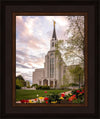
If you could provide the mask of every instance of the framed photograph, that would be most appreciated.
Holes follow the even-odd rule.
[[[55,118],[57,114],[59,118],[60,117],[75,117],[73,116],[82,117],[98,117],[97,108],[97,86],[97,66],[96,59],[97,57],[96,52],[98,47],[96,47],[97,43],[97,17],[97,1],[92,3],[88,1],[82,2],[67,2],[69,1],[59,2],[56,1],[52,2],[31,2],[27,3],[26,1],[24,2],[2,2],[2,21],[5,27],[3,27],[2,36],[3,41],[2,42],[2,49],[5,53],[5,57],[2,58],[3,64],[5,64],[2,71],[5,72],[4,80],[2,80],[2,87],[4,87],[2,99],[3,103],[2,104],[2,117],[6,116],[11,117],[11,116],[22,117],[43,117],[47,115],[51,118]]]
[[[16,84],[13,78],[13,104],[15,104],[15,95],[16,97],[16,106],[23,106],[21,105],[30,106],[57,106],[87,106],[87,53],[88,55],[87,46],[87,13],[31,13],[29,17],[27,12],[24,16],[20,16],[24,13],[19,14],[14,13],[13,16],[13,22],[16,18],[16,23],[13,32],[16,33],[16,39],[12,39],[15,45],[16,50],[13,50],[13,57],[15,60],[15,55],[16,53],[16,67],[14,66],[13,72],[16,68]],[[57,29],[59,33],[57,37]],[[51,37],[47,37],[50,33]],[[61,40],[58,40],[58,37],[60,37]],[[15,64],[15,61],[13,60],[13,64]],[[15,85],[17,86],[15,92]],[[15,77],[15,74],[12,75]],[[49,32],[52,31],[52,35],[51,32]],[[52,40],[46,40],[51,39]],[[26,77],[26,79],[23,78]],[[57,25],[58,22],[58,27]],[[61,29],[62,26],[62,31]],[[45,37],[44,35],[45,32]],[[31,86],[30,84],[31,81]],[[16,91],[16,96],[15,94]]]

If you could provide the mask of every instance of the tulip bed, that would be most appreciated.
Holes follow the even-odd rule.
[[[48,104],[52,104],[57,103],[55,104],[60,104],[64,102],[65,103],[84,103],[84,89],[83,88],[76,90],[72,90],[71,93],[70,92],[67,96],[65,92],[58,94],[54,92],[50,94],[48,94],[48,91],[44,91],[44,94],[47,94],[47,96],[43,97],[44,96],[40,97],[39,96],[37,93],[37,98],[32,99],[28,100],[23,100],[25,99],[21,100],[20,99],[20,103],[26,103],[24,104],[33,103],[39,103],[37,104],[41,103]]]
[[[37,98],[37,94],[40,95],[38,97],[47,97],[47,95],[49,95],[53,93],[54,91],[56,95],[57,94],[61,94],[60,93],[69,91],[69,89],[63,90],[27,90],[17,89],[16,92],[16,101],[22,100],[25,99],[25,100],[29,99],[33,99]],[[46,91],[47,91],[47,93],[43,93]]]

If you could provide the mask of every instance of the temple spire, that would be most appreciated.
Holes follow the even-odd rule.
[[[56,36],[55,25],[56,23],[53,19],[53,26],[54,28],[52,38],[55,38],[56,41]]]

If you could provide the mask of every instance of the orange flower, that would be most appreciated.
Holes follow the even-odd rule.
[[[37,99],[33,99],[36,101],[37,101]]]
[[[71,96],[68,100],[68,101],[72,101],[72,100],[76,99],[76,95]]]
[[[68,101],[72,101],[71,97],[70,99],[69,97]]]

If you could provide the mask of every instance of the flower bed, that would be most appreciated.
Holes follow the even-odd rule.
[[[31,103],[37,103],[52,104],[59,104],[64,102],[65,103],[84,103],[84,89],[80,89],[76,90],[72,90],[71,93],[70,93],[66,95],[66,93],[65,92],[60,94],[53,93],[48,95],[45,97],[39,97],[38,93],[37,96],[37,98],[33,99],[26,100],[22,99],[24,100],[20,100],[20,103],[30,104]],[[44,93],[49,93],[46,91],[44,91]]]

